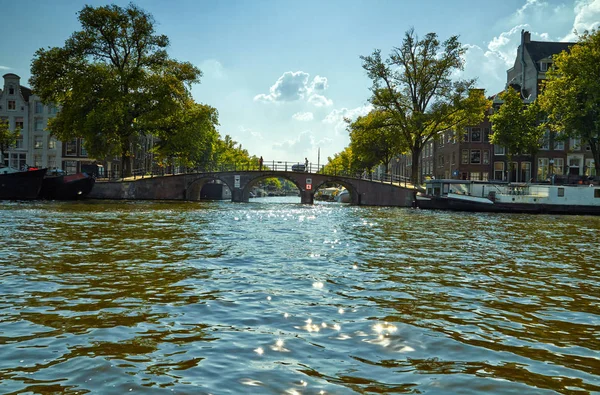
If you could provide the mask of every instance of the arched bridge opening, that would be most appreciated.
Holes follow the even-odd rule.
[[[187,185],[185,193],[185,200],[191,201],[210,200],[232,200],[232,189],[228,182],[220,177],[212,175],[213,176],[205,176],[194,179]]]

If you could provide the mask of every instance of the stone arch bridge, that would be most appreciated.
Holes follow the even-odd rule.
[[[300,190],[301,204],[312,204],[314,200],[314,194],[320,187],[330,184],[338,184],[343,186],[350,192],[351,204],[358,205],[411,207],[413,200],[413,189],[394,184],[342,176],[289,171],[255,170],[235,171],[192,173],[145,178],[113,182],[97,182],[89,196],[91,198],[112,199],[171,200],[200,201],[200,194],[203,186],[207,183],[217,180],[229,187],[233,202],[248,202],[252,187],[260,181],[269,178],[282,178],[291,181]]]

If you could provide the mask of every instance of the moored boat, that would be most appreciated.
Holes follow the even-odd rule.
[[[43,181],[41,189],[38,196],[43,199],[54,200],[74,200],[86,197],[91,191],[95,183],[95,179],[86,173],[78,173],[70,175],[65,175],[64,173],[55,171],[45,177]]]
[[[587,214],[600,215],[600,187],[592,184],[588,185],[563,185],[487,182],[439,179],[426,181],[426,191],[417,194],[417,207],[424,209],[431,209],[482,212],[569,214]]]
[[[21,171],[3,166],[0,169],[0,200],[28,200],[37,198],[41,188],[44,176],[45,176],[47,169],[30,169],[26,171]]]

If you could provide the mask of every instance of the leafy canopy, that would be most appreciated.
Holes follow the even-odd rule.
[[[510,163],[512,155],[521,154],[535,154],[540,147],[540,143],[544,135],[545,129],[539,124],[540,110],[537,101],[530,104],[524,104],[521,98],[520,93],[511,87],[500,94],[503,103],[495,113],[490,118],[493,133],[490,137],[491,143],[507,148],[507,155]]]
[[[179,62],[169,58],[166,51],[169,41],[166,36],[156,34],[153,17],[132,3],[124,8],[114,5],[98,7],[86,6],[77,14],[82,30],[73,33],[64,46],[37,50],[32,63],[30,84],[45,103],[53,102],[61,106],[61,111],[49,122],[48,129],[61,140],[67,140],[77,137],[84,137],[87,150],[92,157],[102,158],[121,154],[125,176],[131,174],[131,158],[134,146],[140,136],[151,130],[156,130],[156,122],[183,109],[190,98],[189,87],[198,82],[201,75],[201,71],[188,62]]]
[[[453,78],[455,73],[463,70],[466,48],[461,45],[457,36],[453,36],[441,44],[436,33],[429,33],[421,40],[412,29],[407,31],[400,47],[393,48],[389,58],[383,61],[380,50],[376,50],[369,56],[361,56],[363,66],[372,82],[372,95],[370,100],[376,110],[385,112],[387,116],[384,125],[394,129],[400,145],[413,155],[413,163],[417,163],[425,144],[436,137],[439,132],[452,129],[461,132],[466,126],[479,124],[483,119],[485,110],[491,105],[485,98],[482,91],[474,89],[475,80],[461,80]],[[415,181],[418,176],[418,166],[412,166],[412,177]]]
[[[5,160],[4,153],[13,146],[14,146],[21,132],[20,128],[16,128],[13,132],[10,129],[8,120],[0,119],[0,149],[1,159]]]
[[[398,131],[394,126],[388,126],[388,122],[389,113],[375,110],[351,123],[348,127],[350,134],[350,146],[355,159],[364,169],[370,169],[380,164],[384,165],[387,173],[389,161],[398,153],[406,150],[402,145],[403,141],[397,137]]]
[[[600,29],[590,32],[585,32],[579,39],[578,43],[571,47],[569,52],[565,51],[553,57],[553,66],[546,74],[547,79],[541,94],[538,99],[541,107],[547,114],[547,126],[554,131],[562,133],[564,137],[580,138],[590,146],[594,159],[596,170],[596,174],[600,174]]]

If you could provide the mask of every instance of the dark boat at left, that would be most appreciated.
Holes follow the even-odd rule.
[[[87,196],[92,189],[95,183],[95,179],[86,173],[79,173],[67,175],[59,171],[53,171],[47,175],[43,180],[42,187],[38,196],[43,199],[54,200],[72,200],[81,199]]]
[[[37,199],[42,186],[43,179],[48,169],[34,169],[32,168],[26,171],[21,171],[13,169],[9,167],[0,167],[0,200],[26,200]]]

